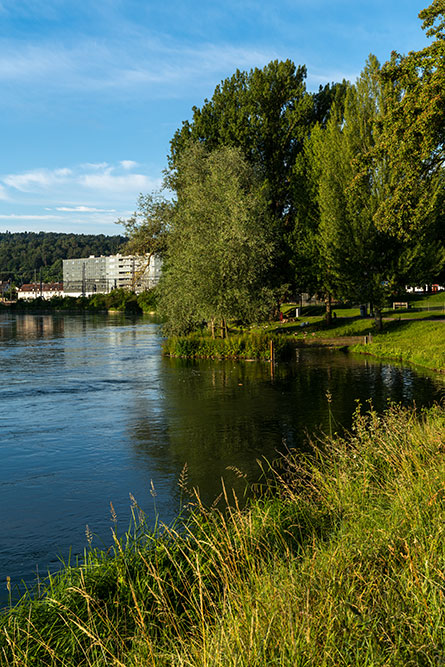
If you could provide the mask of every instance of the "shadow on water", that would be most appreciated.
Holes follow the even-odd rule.
[[[156,509],[165,523],[176,517],[180,504],[179,474],[187,462],[190,486],[198,487],[204,501],[211,503],[220,490],[222,477],[242,495],[244,485],[228,467],[238,467],[254,482],[260,474],[256,459],[274,459],[285,447],[304,447],[306,433],[329,430],[327,391],[332,395],[333,429],[348,427],[358,399],[364,404],[370,398],[377,409],[384,410],[388,400],[425,406],[440,398],[444,383],[430,373],[331,350],[297,350],[294,362],[271,367],[266,363],[195,361],[161,358],[161,331],[151,318],[130,319],[121,315],[13,315],[1,313],[0,318],[0,457],[0,504],[2,508],[0,539],[0,581],[33,581],[37,564],[41,573],[58,567],[57,555],[81,554],[86,545],[85,524],[94,532],[94,545],[110,545],[110,501],[117,511],[121,532],[128,528],[130,491],[147,513],[149,521],[154,521],[154,501],[150,493],[150,480],[156,485]],[[6,600],[6,587],[0,591],[0,599]]]

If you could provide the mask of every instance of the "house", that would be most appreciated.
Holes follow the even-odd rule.
[[[17,299],[31,300],[37,298],[50,299],[55,296],[63,296],[63,282],[45,283],[36,283],[23,284],[21,287],[17,289]]]

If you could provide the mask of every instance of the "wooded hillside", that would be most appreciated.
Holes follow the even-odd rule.
[[[0,280],[12,280],[14,284],[18,285],[34,280],[35,276],[45,281],[55,281],[62,280],[62,259],[86,257],[93,255],[107,255],[117,253],[126,241],[126,237],[118,235],[112,236],[75,234],[47,232],[21,232],[17,233],[5,232],[0,234]]]

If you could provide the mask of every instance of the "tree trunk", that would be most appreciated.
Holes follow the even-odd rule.
[[[224,319],[221,319],[220,328],[220,334],[222,339],[226,338],[225,337],[225,324]]]
[[[211,324],[210,329],[211,327],[211,333],[212,339],[215,339],[215,323],[213,317],[211,320]]]
[[[374,313],[375,323],[377,331],[381,331],[383,329],[382,312],[380,308],[374,307]]]
[[[326,311],[325,316],[327,326],[332,324],[332,298],[330,293],[327,293],[325,300],[326,307]]]

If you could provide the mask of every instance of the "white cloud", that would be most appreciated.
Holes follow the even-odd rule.
[[[59,183],[64,182],[72,175],[71,169],[65,168],[52,170],[44,169],[33,170],[19,174],[11,174],[2,178],[3,182],[10,187],[23,192],[31,192],[39,189],[52,187]]]
[[[5,186],[23,193],[37,193],[50,190],[57,191],[70,189],[76,191],[84,189],[96,191],[99,198],[101,193],[126,192],[132,196],[136,193],[160,188],[162,179],[151,177],[143,173],[128,173],[129,169],[137,165],[136,161],[122,160],[115,167],[108,163],[84,164],[74,168],[59,168],[52,170],[42,168],[17,174],[9,174],[0,178],[4,185],[0,185],[3,190],[3,196],[7,196]],[[77,207],[81,206],[76,204],[76,210],[82,210]]]
[[[56,220],[60,219],[60,216],[54,215],[26,214],[0,214],[0,219],[21,220]]]
[[[59,230],[66,229],[74,229],[80,225],[93,233],[96,228],[107,228],[107,233],[113,234],[122,233],[114,224],[117,219],[125,219],[134,208],[140,193],[159,190],[162,184],[162,179],[146,173],[142,165],[129,160],[122,160],[112,164],[106,162],[98,163],[85,163],[78,165],[49,169],[44,167],[19,173],[13,173],[0,176],[1,220],[22,221],[23,225],[29,220],[29,228],[47,221],[46,229],[57,226]],[[137,171],[130,171],[137,166]]]
[[[138,163],[134,161],[130,160],[122,160],[120,163],[120,164],[125,170],[129,170],[134,168],[138,166]]]
[[[108,162],[102,162],[100,163],[86,163],[81,165],[82,170],[83,169],[90,170],[90,169],[95,170],[99,170],[104,169],[110,166]]]
[[[99,174],[88,174],[82,175],[79,179],[79,183],[87,188],[102,191],[109,191],[113,192],[144,191],[154,189],[158,185],[158,181],[156,181],[143,174],[114,175],[110,170]]]
[[[56,207],[55,210],[63,212],[72,212],[93,213],[114,213],[117,211],[114,209],[102,209],[80,205],[73,207]]]

